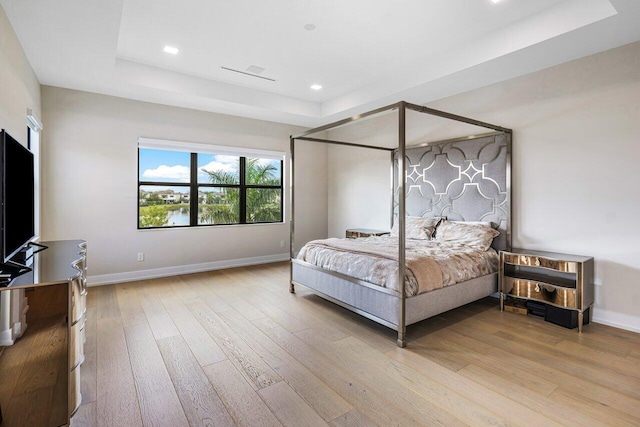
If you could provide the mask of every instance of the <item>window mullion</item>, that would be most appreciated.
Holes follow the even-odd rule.
[[[240,224],[247,224],[246,213],[246,166],[246,157],[240,157],[240,173],[239,180],[240,184],[239,199],[239,204]]]
[[[198,177],[197,168],[198,158],[197,153],[191,153],[190,156],[190,211],[190,226],[194,226],[198,224],[198,204],[199,200],[198,183]]]

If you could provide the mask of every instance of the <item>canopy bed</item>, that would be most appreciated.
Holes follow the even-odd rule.
[[[407,326],[497,292],[497,251],[511,249],[510,163],[512,131],[502,127],[409,103],[403,101],[308,131],[290,138],[291,152],[291,263],[290,292],[295,293],[295,285],[301,285],[324,298],[397,331],[397,345],[405,347]],[[389,152],[391,184],[390,222],[392,226],[390,235],[350,239],[330,239],[311,241],[295,254],[294,193],[295,141],[309,141],[324,144],[334,144]],[[397,114],[397,146],[393,147],[333,140],[331,131],[364,120],[375,120],[380,113]],[[432,117],[484,129],[480,133],[437,141],[422,141],[414,146],[407,147],[407,112]]]

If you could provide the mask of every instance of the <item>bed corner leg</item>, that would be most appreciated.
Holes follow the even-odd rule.
[[[401,348],[405,348],[406,346],[406,327],[403,327],[398,330],[397,345],[397,346]]]
[[[295,294],[295,287],[293,282],[291,282],[290,285],[289,292],[293,294],[294,292]]]

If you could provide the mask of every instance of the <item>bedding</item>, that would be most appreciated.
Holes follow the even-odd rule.
[[[494,238],[500,234],[491,227],[490,223],[474,222],[455,222],[445,220],[438,226],[435,238],[440,241],[456,242],[462,244],[475,247],[481,250],[486,250],[490,248]]]
[[[436,227],[444,217],[417,217],[407,216],[405,226],[406,234],[406,238],[412,239],[431,240],[434,234]],[[391,237],[398,237],[399,231],[398,232],[399,226],[398,221],[396,221],[391,230]]]
[[[484,250],[455,241],[406,239],[406,247],[405,256],[407,263],[405,278],[405,295],[409,297],[464,281],[496,272],[498,268],[499,255],[492,249]],[[340,273],[377,285],[398,291],[398,239],[390,236],[376,236],[356,239],[340,239],[334,238],[311,241],[304,246],[296,258],[322,268]]]

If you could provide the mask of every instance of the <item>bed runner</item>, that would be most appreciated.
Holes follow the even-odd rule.
[[[413,252],[405,251],[406,268],[411,271],[415,278],[419,288],[418,293],[426,292],[443,287],[443,277],[441,269],[434,260]],[[328,238],[330,239],[315,240],[308,243],[310,245],[320,246],[340,251],[375,256],[391,260],[398,261],[398,247],[382,246],[368,243],[362,239],[348,239]]]

